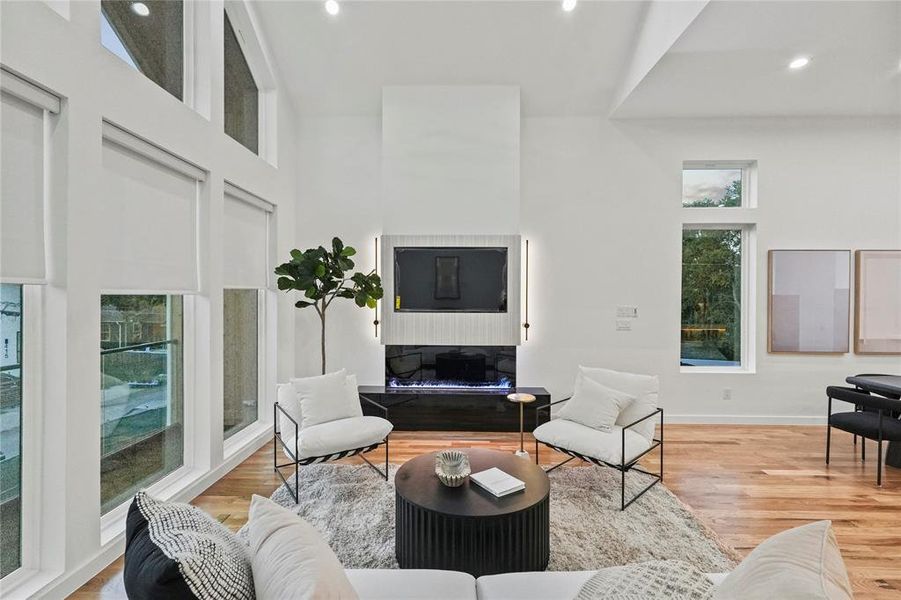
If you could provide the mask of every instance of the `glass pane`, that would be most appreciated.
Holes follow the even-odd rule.
[[[101,467],[101,506],[103,514],[127,500],[139,489],[148,486],[183,465],[183,320],[182,297],[176,296],[103,295],[101,299],[101,337],[109,340],[101,342],[101,408],[102,412]]]
[[[21,566],[21,454],[22,386],[22,285],[0,284],[0,383],[0,548],[0,578]]]
[[[225,91],[224,96],[225,118],[225,132],[231,137],[256,154],[258,150],[258,112],[259,92],[228,16],[226,14],[224,30],[225,65],[224,69]]]
[[[742,207],[742,169],[683,169],[683,184],[682,201],[683,207]]]
[[[740,229],[711,230],[707,229],[685,229],[683,233],[682,254],[681,366],[741,366],[741,310],[742,286],[741,265],[742,237]]]
[[[183,99],[183,65],[184,61],[183,38],[183,4],[181,0],[146,0],[139,2],[116,0],[101,0],[101,44],[179,99]]]
[[[240,289],[224,290],[224,435],[226,439],[257,420],[258,386],[258,289]]]

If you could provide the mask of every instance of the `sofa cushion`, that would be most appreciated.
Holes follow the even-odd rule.
[[[338,600],[354,600],[359,597],[345,575],[343,568],[337,557],[316,529],[298,515],[261,496],[253,495],[248,522],[246,527],[249,550],[254,577],[256,596],[259,600],[278,600],[284,598],[303,600],[333,599]]]
[[[584,584],[573,600],[595,600],[621,598],[646,598],[678,600],[712,600],[713,583],[699,570],[691,564],[676,560],[658,560],[620,566],[614,566],[601,569]]]
[[[636,398],[620,414],[615,424],[622,426],[627,425],[654,412],[658,406],[659,380],[657,376],[630,373],[617,371],[609,369],[580,366],[575,389],[579,388],[580,378],[587,378],[608,387],[628,394]],[[658,419],[650,418],[630,428],[651,441],[653,438],[656,424]]]
[[[597,572],[595,571],[552,572],[536,572],[514,573],[486,576],[478,578],[476,585],[479,600],[557,600],[574,598],[584,584]]]
[[[572,398],[564,403],[558,414],[559,418],[573,421],[603,432],[609,432],[618,419],[621,412],[634,400],[633,396],[608,387],[589,379],[585,378],[577,388]]]
[[[174,599],[237,600],[255,598],[250,564],[245,553],[245,549],[233,533],[200,509],[188,504],[158,501],[142,491],[136,495],[129,509],[126,522],[126,545],[124,567],[124,586],[129,598],[133,600],[168,598]]]
[[[819,521],[776,534],[758,545],[719,585],[714,596],[717,600],[771,600],[775,598],[802,598],[812,600],[850,600],[853,596],[846,569],[832,529],[830,521]]]
[[[303,429],[298,437],[298,459],[323,456],[328,456],[345,451],[364,447],[382,442],[393,429],[393,425],[383,418],[372,416],[357,417],[341,419]],[[287,447],[285,453],[290,458],[287,450],[294,451],[293,439],[283,436]]]
[[[574,451],[582,455],[592,457],[607,463],[617,465],[622,464],[622,427],[614,426],[610,432],[602,432],[562,418],[555,418],[535,429],[533,434],[539,441],[556,447]],[[625,437],[626,460],[630,461],[650,448],[651,444],[645,437],[631,430],[626,430]]]
[[[476,581],[472,576],[466,573],[451,571],[406,569],[402,570],[392,569],[347,569],[345,573],[362,600],[477,600]]]

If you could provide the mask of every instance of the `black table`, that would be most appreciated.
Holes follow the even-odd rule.
[[[549,559],[549,480],[543,470],[532,462],[509,453],[482,449],[466,449],[474,473],[494,466],[525,482],[525,490],[500,498],[495,497],[469,480],[458,488],[449,488],[440,483],[435,473],[435,452],[411,459],[399,468],[395,476],[396,502],[396,557],[401,568],[436,569],[462,571],[477,577],[490,574],[546,570]]]
[[[883,396],[896,399],[901,398],[901,376],[897,375],[859,375],[846,378],[846,382],[862,390]],[[885,465],[901,469],[901,443],[895,442],[890,442],[886,452]]]

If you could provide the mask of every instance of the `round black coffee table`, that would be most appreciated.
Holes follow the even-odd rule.
[[[467,572],[475,577],[501,573],[546,570],[549,558],[549,480],[543,470],[533,463],[510,453],[480,449],[466,449],[473,473],[496,467],[525,482],[525,490],[498,499],[469,480],[458,488],[449,488],[440,483],[435,473],[435,453],[425,454],[410,460],[399,468],[395,476],[396,502],[396,530],[395,539],[396,557],[401,568],[438,569]]]

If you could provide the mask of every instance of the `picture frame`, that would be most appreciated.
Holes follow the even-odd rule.
[[[850,352],[851,250],[815,249],[779,249],[768,252],[768,352],[792,354],[842,354]]]
[[[859,354],[884,355],[901,355],[901,250],[856,250],[855,255],[855,306],[854,329],[854,353]]]

